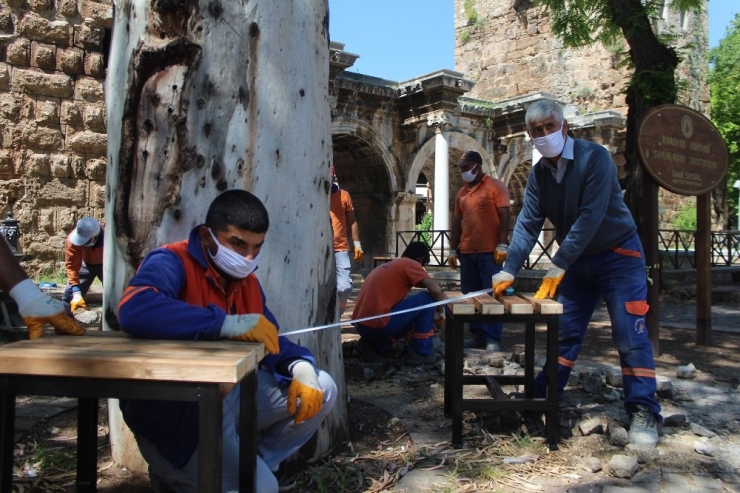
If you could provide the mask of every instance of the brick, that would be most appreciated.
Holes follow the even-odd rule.
[[[19,31],[30,39],[60,45],[69,46],[72,40],[73,28],[65,21],[49,21],[32,13],[30,13],[21,20]]]
[[[77,152],[86,153],[96,153],[105,155],[107,148],[107,135],[88,131],[83,131],[75,133],[68,137],[68,144],[71,149]]]
[[[113,22],[113,10],[112,3],[105,4],[88,0],[82,0],[81,13],[82,17],[92,20],[95,25],[104,27],[109,29],[112,28]]]
[[[17,80],[18,87],[25,90],[29,93],[35,95],[68,98],[72,96],[74,92],[72,80],[69,76],[62,74],[49,74],[33,70],[23,69],[15,69],[14,76],[14,82]]]
[[[0,96],[0,115],[8,119],[15,121],[18,117],[20,113],[20,102],[17,97],[16,97],[10,93],[2,93]]]
[[[60,130],[46,127],[40,127],[33,125],[28,125],[23,128],[22,133],[22,141],[23,145],[32,150],[61,150],[63,143],[62,135]]]
[[[103,54],[94,52],[90,52],[85,55],[84,60],[84,73],[91,76],[96,77],[105,77],[106,73],[106,68],[104,62],[104,58]]]
[[[0,12],[0,33],[9,34],[13,34],[15,29],[15,24],[14,19],[11,12],[4,10]]]
[[[40,125],[45,126],[53,126],[59,124],[59,103],[47,100],[41,100],[36,103],[35,108],[35,122]]]
[[[81,127],[83,123],[80,107],[75,103],[71,101],[63,101],[61,107],[61,123],[64,125],[69,125],[77,127]]]
[[[52,70],[56,68],[56,48],[54,45],[44,44],[35,41],[31,43],[31,61],[30,65],[33,67],[37,67],[45,69],[50,69]]]
[[[105,104],[92,104],[86,106],[84,109],[84,123],[88,129],[106,131],[106,121]]]
[[[105,102],[103,80],[89,77],[82,77],[75,82],[74,98],[77,100],[84,100],[90,102]]]
[[[56,63],[56,69],[69,74],[82,74],[84,71],[83,56],[84,58],[84,51],[79,48],[71,47],[70,48],[60,49],[57,50]]]
[[[59,0],[57,8],[57,12],[63,16],[68,17],[76,17],[79,13],[77,5],[77,0]]]
[[[24,38],[20,38],[8,44],[6,55],[7,62],[13,65],[17,65],[28,66],[30,61],[30,41]]]

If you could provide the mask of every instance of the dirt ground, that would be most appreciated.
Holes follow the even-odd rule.
[[[452,465],[448,443],[416,445],[410,435],[421,435],[425,427],[437,431],[450,428],[443,414],[443,377],[437,366],[417,367],[407,365],[401,360],[388,360],[372,365],[365,363],[351,347],[356,336],[348,329],[343,335],[347,392],[349,397],[350,441],[328,456],[305,463],[294,461],[283,465],[278,475],[282,491],[302,492],[323,491],[351,492],[388,490],[412,468],[440,469],[451,484],[474,484],[481,491],[510,491],[493,489],[508,485],[521,491],[507,467],[487,468],[481,464],[501,463],[503,457],[540,456],[537,468],[530,465],[530,473],[548,476],[547,470],[555,470],[562,474],[585,475],[579,466],[586,457],[597,457],[605,463],[615,451],[603,438],[578,436],[577,426],[570,426],[584,416],[602,416],[627,425],[620,399],[609,403],[601,393],[589,394],[576,386],[567,388],[561,422],[561,454],[541,455],[542,441],[521,436],[519,418],[513,413],[497,415],[465,413],[466,451],[476,451],[474,460],[458,460]],[[674,399],[660,399],[665,415],[688,413],[690,422],[699,422],[712,429],[721,428],[718,457],[697,455],[690,447],[695,437],[683,427],[671,428],[663,426],[661,443],[671,448],[671,454],[663,454],[657,466],[668,466],[677,472],[716,471],[720,466],[736,474],[740,471],[735,450],[740,450],[740,414],[737,407],[720,401],[703,402],[700,394],[692,395],[692,389],[716,387],[736,393],[740,382],[740,361],[736,356],[740,347],[740,333],[714,332],[712,347],[697,346],[695,331],[684,329],[661,329],[661,355],[655,360],[659,378],[672,380],[676,386]],[[76,436],[76,411],[69,411],[38,425],[21,441],[16,453],[16,474],[14,491],[25,492],[73,491]],[[106,402],[102,400],[99,433],[99,491],[103,493],[140,493],[153,491],[147,477],[119,468],[109,458]],[[618,358],[612,342],[608,322],[596,317],[588,333],[575,371],[585,374],[595,369],[618,368]],[[502,358],[510,361],[512,353],[523,352],[523,331],[507,326],[502,342]],[[678,319],[690,315],[693,304],[667,299],[660,308]],[[695,380],[677,382],[676,366],[692,363],[698,370]],[[488,355],[475,353],[468,356],[471,365],[485,367]],[[545,332],[543,328],[537,330],[537,348],[544,348]],[[35,477],[29,477],[29,468],[36,471]]]

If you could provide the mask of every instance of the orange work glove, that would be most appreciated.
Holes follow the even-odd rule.
[[[455,249],[450,249],[449,252],[447,262],[450,268],[454,270],[458,270],[458,257],[457,253]]]
[[[244,314],[242,315],[226,315],[224,322],[221,328],[220,337],[247,342],[262,342],[265,346],[265,350],[271,354],[279,354],[278,330],[263,314]]]
[[[553,298],[557,288],[565,274],[565,270],[552,265],[546,274],[539,289],[533,298],[536,299],[540,299]]]
[[[88,310],[86,303],[84,299],[80,290],[73,291],[73,298],[70,304],[71,313],[75,313],[77,309],[82,309],[86,311]]]
[[[299,424],[315,416],[321,409],[323,405],[323,394],[318,379],[317,373],[312,364],[304,360],[300,360],[292,366],[291,371],[293,378],[288,390],[287,403],[287,408],[290,415],[295,415],[294,424]],[[300,406],[299,408],[297,402],[300,397]]]
[[[44,336],[44,325],[49,322],[54,328],[56,333],[72,335],[81,335],[85,334],[85,329],[66,314],[64,304],[42,292],[31,279],[25,279],[12,288],[9,293],[16,303],[20,314],[29,331],[29,338],[34,339]]]
[[[503,243],[499,243],[496,248],[494,252],[494,259],[495,263],[499,265],[503,265],[507,257],[507,253],[508,245]]]
[[[503,294],[503,292],[513,284],[515,277],[512,275],[504,271],[502,271],[492,276],[492,286],[495,295],[499,296]]]
[[[355,241],[354,244],[354,261],[357,262],[362,262],[364,259],[364,253],[362,249],[360,241]]]

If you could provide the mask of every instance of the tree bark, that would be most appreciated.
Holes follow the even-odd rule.
[[[115,331],[117,307],[124,287],[147,252],[161,244],[186,238],[192,227],[203,222],[210,201],[222,191],[233,188],[249,189],[265,202],[271,221],[258,272],[271,308],[281,325],[283,332],[336,320],[332,239],[328,211],[332,149],[328,83],[328,0],[295,0],[287,3],[264,0],[215,1],[211,0],[122,0],[117,3],[107,80],[106,97],[109,135],[106,210],[107,221],[104,296],[104,328]],[[313,350],[319,365],[333,376],[340,390],[339,405],[320,432],[315,453],[323,453],[348,434],[340,334],[339,328],[301,335],[299,342]],[[117,462],[128,453],[114,450]]]

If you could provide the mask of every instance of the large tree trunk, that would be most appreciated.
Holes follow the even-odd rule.
[[[249,189],[265,202],[271,221],[258,272],[270,306],[285,332],[335,320],[334,275],[328,195],[332,151],[328,94],[328,0],[294,0],[286,3],[269,0],[220,1],[216,0],[124,0],[117,4],[106,92],[109,137],[106,210],[106,246],[104,296],[105,329],[115,330],[117,307],[123,289],[145,254],[159,244],[186,238],[191,227],[203,222],[209,204],[219,192],[232,188]],[[319,436],[317,454],[347,437],[347,424],[340,331],[336,329],[301,335],[300,343],[312,349],[321,367],[332,374],[340,389],[340,403]],[[130,439],[113,437],[115,460],[126,461]]]

